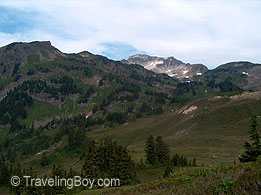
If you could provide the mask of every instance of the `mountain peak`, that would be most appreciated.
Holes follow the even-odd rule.
[[[4,46],[1,48],[0,49],[9,50],[13,49],[14,48],[29,47],[42,47],[40,48],[49,47],[54,47],[52,46],[50,41],[34,41],[32,42],[14,42],[5,46]]]
[[[4,46],[0,48],[0,56],[9,55],[16,53],[17,56],[17,53],[23,55],[29,55],[37,53],[41,52],[39,51],[44,51],[61,53],[59,50],[52,46],[51,42],[49,41],[36,41],[32,42],[15,42],[8,45]]]
[[[128,60],[136,58],[143,58],[152,57],[146,54],[136,54],[131,56],[130,56],[127,58],[125,59]]]
[[[87,51],[84,51],[80,52],[77,54],[83,57],[88,57],[93,56],[93,54]]]
[[[145,54],[134,54],[136,55],[129,56],[129,57],[125,59],[125,60],[129,61],[127,60],[143,59],[145,60],[150,59],[156,59],[167,60],[171,60],[175,61],[179,63],[183,63],[183,62],[178,60],[172,56],[168,57],[166,57],[152,56]]]
[[[143,66],[147,69],[153,71],[157,73],[165,73],[172,77],[175,77],[181,79],[188,79],[196,75],[201,75],[209,69],[205,66],[201,64],[186,64],[183,62],[171,56],[172,57],[165,57],[151,56],[143,54],[137,54],[132,56],[131,56],[122,61],[123,63],[128,64],[139,64]]]
[[[18,69],[28,63],[28,60],[30,57],[38,60],[39,61],[53,60],[56,56],[60,56],[64,55],[64,54],[54,47],[52,46],[50,41],[35,41],[33,42],[15,42],[0,48],[0,78],[5,78],[14,74],[14,70]]]

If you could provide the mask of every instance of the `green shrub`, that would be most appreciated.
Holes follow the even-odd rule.
[[[191,183],[193,180],[193,178],[187,175],[184,175],[183,177],[183,181],[189,183]]]
[[[222,192],[227,193],[231,191],[231,188],[234,183],[234,182],[231,178],[227,177],[228,178],[222,179],[221,183],[219,183],[217,187],[216,187],[214,191],[217,192],[215,193]]]

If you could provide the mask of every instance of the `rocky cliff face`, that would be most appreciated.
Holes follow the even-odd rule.
[[[135,56],[131,56],[124,60],[122,60],[123,63],[128,64],[139,64],[145,67],[146,69],[151,70],[157,73],[165,73],[172,77],[175,77],[179,79],[191,79],[192,77],[197,75],[200,76],[205,72],[208,71],[208,68],[202,64],[188,64],[181,62],[183,61],[178,60],[173,57],[166,57],[168,58],[154,56],[144,55],[133,55]]]

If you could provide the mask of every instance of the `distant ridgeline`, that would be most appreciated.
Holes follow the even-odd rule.
[[[102,56],[92,54],[88,52],[82,52],[78,54],[64,54],[57,49],[51,46],[50,42],[33,42],[31,43],[16,43],[0,48],[1,53],[0,64],[0,73],[1,78],[0,83],[1,88],[0,97],[2,99],[0,112],[1,116],[0,120],[1,128],[9,128],[11,132],[31,126],[33,122],[40,121],[47,118],[59,117],[63,117],[80,114],[92,113],[92,117],[108,123],[122,123],[139,117],[162,113],[171,104],[181,104],[196,99],[222,92],[237,92],[242,91],[242,86],[235,84],[240,80],[248,76],[242,74],[241,77],[233,80],[234,74],[237,75],[236,68],[244,66],[252,68],[253,64],[247,63],[230,65],[232,72],[225,68],[229,65],[224,65],[216,70],[206,72],[206,77],[201,77],[189,82],[182,80],[182,82],[165,74],[157,74],[145,69],[141,65],[127,64],[110,60]],[[46,113],[40,111],[36,112],[36,109],[43,109],[43,105],[48,103],[52,112]],[[223,71],[225,75],[223,80],[218,76]],[[34,113],[34,115],[27,114],[27,112]],[[212,71],[214,76],[210,76]]]

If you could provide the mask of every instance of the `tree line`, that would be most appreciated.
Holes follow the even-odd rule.
[[[0,103],[0,124],[4,125],[9,124],[11,125],[10,129],[11,133],[22,127],[17,121],[19,118],[24,119],[27,117],[26,108],[30,108],[33,104],[33,100],[31,96],[29,96],[26,92],[22,91],[17,88],[13,90],[8,92],[5,97]]]
[[[136,168],[135,164],[130,155],[126,147],[118,144],[110,138],[106,138],[99,141],[89,140],[86,152],[82,154],[81,160],[83,161],[82,169],[80,172],[74,171],[71,167],[68,172],[68,170],[64,169],[63,165],[60,163],[53,164],[52,170],[49,176],[45,174],[44,178],[54,178],[54,176],[58,176],[61,178],[72,178],[75,176],[80,176],[83,178],[87,177],[92,179],[105,178],[116,178],[120,179],[120,185],[134,184],[138,182],[136,174]],[[24,181],[22,180],[20,185],[16,187],[10,185],[10,178],[14,175],[19,176],[21,179],[24,175],[28,175],[33,177],[37,177],[36,173],[31,166],[29,169],[24,169],[19,162],[11,164],[3,157],[0,160],[0,186],[9,186],[11,194],[40,194],[44,193],[53,194],[58,194],[71,193],[85,189],[84,187],[80,187],[80,189],[76,189],[68,190],[66,186],[50,187],[26,187]],[[46,152],[44,152],[39,162],[41,166],[48,166],[49,162],[49,157]]]
[[[168,145],[163,141],[162,136],[158,136],[154,139],[155,138],[151,135],[147,138],[146,142],[146,146],[145,150],[146,156],[146,163],[153,166],[157,165],[184,166],[197,166],[196,158],[195,157],[192,161],[187,158],[186,156],[177,154],[173,155],[171,159],[170,154],[170,150]]]

